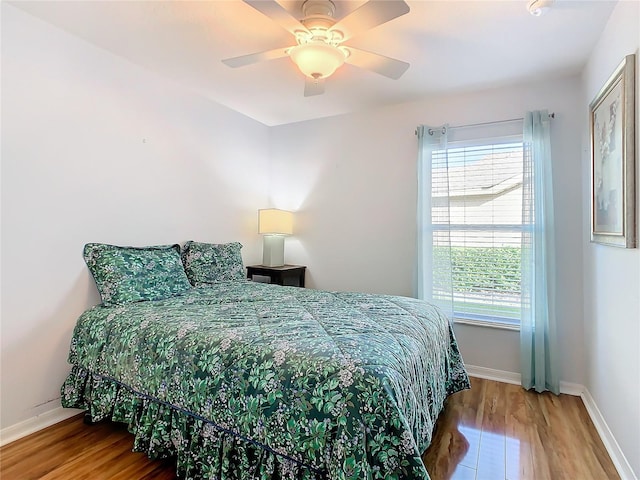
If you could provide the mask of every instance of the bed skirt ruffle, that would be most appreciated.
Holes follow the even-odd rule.
[[[134,436],[133,451],[144,452],[151,459],[176,457],[176,470],[178,478],[189,480],[254,480],[281,479],[302,480],[323,479],[327,476],[322,472],[268,447],[215,424],[196,414],[141,393],[113,379],[93,373],[74,365],[61,390],[61,398],[63,407],[85,409],[93,422],[109,420],[128,424],[128,429]]]

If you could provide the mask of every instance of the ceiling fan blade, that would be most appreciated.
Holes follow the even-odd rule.
[[[403,15],[411,11],[409,6],[404,0],[369,0],[335,24],[330,30],[337,30],[343,33],[345,40],[365,31],[387,22]]]
[[[296,31],[308,32],[308,29],[279,4],[274,0],[243,0],[243,1],[268,17],[285,29],[294,35]]]
[[[325,80],[322,78],[318,79],[314,79],[309,77],[305,77],[305,83],[304,96],[306,97],[318,95],[323,94],[325,90]]]
[[[236,68],[256,63],[275,59],[287,56],[287,50],[291,47],[284,47],[262,52],[225,59],[221,61],[229,67]]]
[[[369,70],[392,79],[399,79],[409,67],[409,63],[405,62],[378,54],[358,49],[348,46],[350,53],[345,62],[361,68]]]

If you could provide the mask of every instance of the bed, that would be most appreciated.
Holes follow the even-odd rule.
[[[430,478],[420,457],[430,443],[434,425],[447,396],[470,386],[448,319],[432,304],[407,297],[313,290],[251,282],[238,275],[239,243],[222,255],[218,247],[188,241],[182,249],[178,246],[154,247],[151,262],[145,250],[140,261],[134,248],[133,261],[115,247],[116,255],[106,255],[101,243],[85,246],[85,257],[104,302],[82,313],[73,332],[69,355],[71,371],[61,389],[63,406],[84,409],[93,422],[109,419],[127,423],[134,436],[134,450],[146,452],[150,458],[175,456],[178,477],[188,479],[424,479]],[[173,277],[182,272],[188,281],[177,288]],[[163,277],[170,277],[169,286],[163,285]]]

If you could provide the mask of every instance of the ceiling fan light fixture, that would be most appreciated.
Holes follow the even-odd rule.
[[[304,97],[322,94],[324,90],[324,79],[330,76],[347,61],[350,65],[377,73],[391,79],[398,80],[409,67],[408,63],[354,47],[342,46],[344,42],[357,35],[408,13],[411,7],[403,0],[384,1],[378,0],[366,0],[360,5],[339,19],[335,18],[336,6],[333,0],[287,0],[287,3],[296,3],[302,7],[303,19],[298,19],[279,3],[283,0],[242,0],[248,5],[271,19],[295,37],[297,45],[289,47],[283,47],[221,60],[229,67],[235,68],[288,56],[306,77]]]
[[[531,15],[538,17],[543,15],[549,11],[555,0],[530,0],[527,5],[527,9]]]
[[[333,74],[339,67],[343,65],[347,57],[347,53],[344,49],[322,42],[312,42],[293,47],[289,52],[290,57],[303,74],[314,79],[326,78]]]

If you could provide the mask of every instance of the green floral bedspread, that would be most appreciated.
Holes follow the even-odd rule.
[[[135,436],[134,449],[148,452],[149,457],[177,456],[177,474],[183,478],[237,478],[420,479],[429,478],[420,456],[430,443],[433,427],[447,395],[470,387],[450,325],[443,314],[426,302],[404,297],[323,291],[236,281],[214,284],[170,299],[107,307],[99,305],[86,311],[79,319],[73,335],[69,357],[73,369],[62,387],[63,406],[87,409],[95,422],[107,418],[128,423]]]

